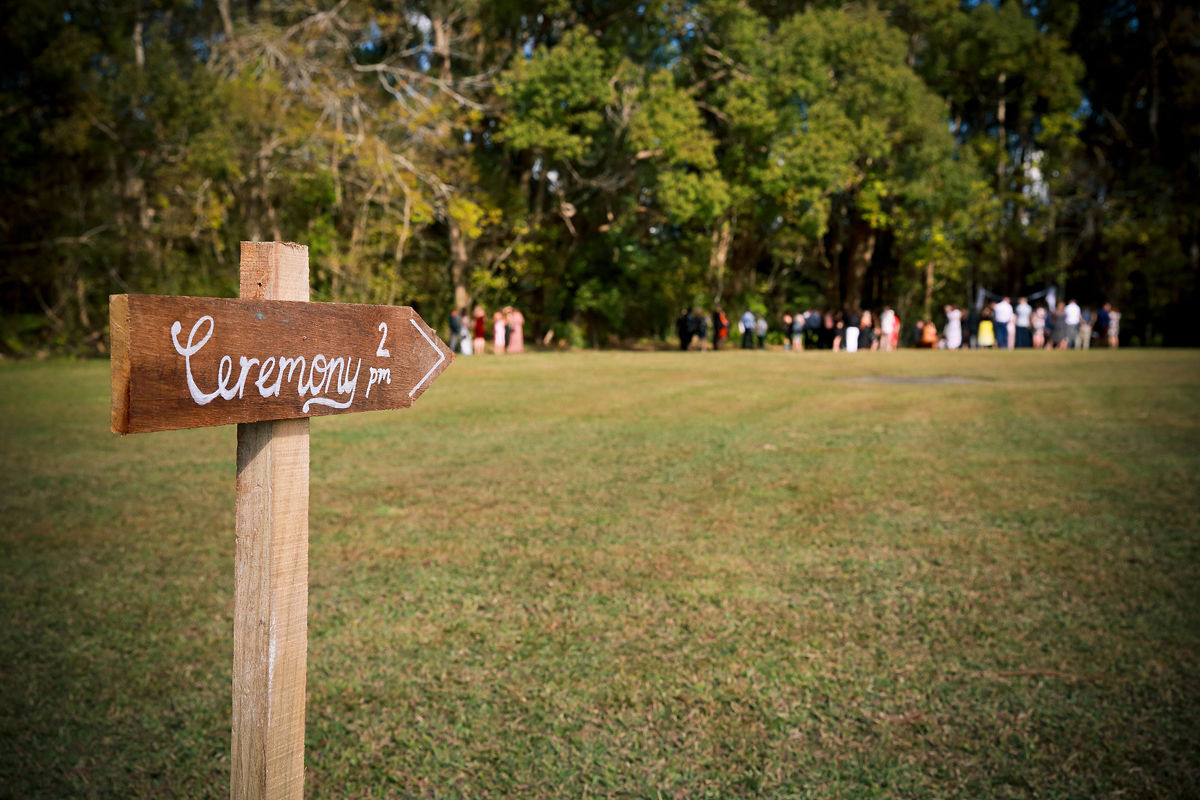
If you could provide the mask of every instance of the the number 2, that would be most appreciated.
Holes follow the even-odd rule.
[[[381,339],[375,356],[381,357],[390,358],[390,350],[384,348],[384,343],[386,339],[388,330],[386,322],[381,322],[379,325],[378,330],[382,332]]]

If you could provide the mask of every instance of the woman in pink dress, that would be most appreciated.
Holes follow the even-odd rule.
[[[493,317],[493,328],[494,332],[493,347],[494,354],[501,355],[505,353],[505,322],[503,313],[500,311],[495,311]]]
[[[523,331],[524,317],[520,311],[512,307],[507,307],[506,311],[507,327],[509,334],[507,345],[507,352],[512,353],[519,353],[523,352]]]

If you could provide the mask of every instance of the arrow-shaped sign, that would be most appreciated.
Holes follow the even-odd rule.
[[[112,430],[121,434],[408,407],[445,368],[454,355],[410,307],[136,295],[115,295],[110,298],[112,349]]]

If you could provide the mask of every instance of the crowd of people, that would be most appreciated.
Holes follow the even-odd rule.
[[[1024,296],[1014,306],[1007,297],[969,311],[952,304],[944,307],[945,323],[939,328],[933,320],[918,319],[905,337],[900,318],[892,307],[884,306],[878,313],[862,310],[784,312],[779,325],[786,350],[822,349],[845,352],[895,350],[903,344],[918,348],[941,349],[1086,349],[1094,345],[1118,348],[1121,313],[1108,302],[1097,309],[1083,308],[1074,300],[1054,303],[1053,308],[1041,303],[1032,306]],[[695,308],[683,310],[675,321],[680,350],[719,350],[730,338],[731,323],[720,305],[709,315]],[[742,349],[764,349],[772,327],[763,314],[747,309],[738,319],[737,326]]]
[[[477,305],[469,319],[464,308],[452,310],[450,321],[450,347],[452,351],[465,355],[486,354],[489,334],[487,314],[481,305]],[[491,320],[492,353],[498,355],[520,353],[524,351],[524,327],[525,319],[522,313],[511,305],[499,310],[494,311]]]
[[[940,328],[933,320],[918,319],[905,336],[899,315],[887,305],[877,312],[866,310],[784,312],[777,326],[771,326],[764,314],[747,309],[737,319],[736,326],[742,350],[765,349],[771,329],[781,332],[786,350],[826,349],[839,352],[892,351],[903,345],[932,349],[1087,349],[1093,346],[1119,347],[1121,313],[1108,302],[1097,309],[1083,308],[1075,301],[1031,305],[1027,298],[1019,298],[1015,307],[1007,296],[969,311],[952,304],[944,307],[945,322]],[[450,316],[450,348],[464,355],[483,354],[489,351],[498,355],[524,352],[524,315],[511,305],[492,313],[490,323],[483,307],[477,304],[469,317],[464,309],[455,309]],[[729,343],[733,324],[720,305],[709,314],[697,308],[684,309],[675,321],[680,350],[718,350]]]
[[[1032,305],[1022,296],[1014,307],[1009,297],[1003,297],[999,301],[988,303],[981,309],[965,312],[953,304],[945,307],[946,322],[940,331],[932,321],[918,321],[913,339],[918,346],[945,349],[969,348],[974,349],[1088,349],[1093,346],[1119,347],[1121,313],[1109,303],[1104,303],[1099,309],[1083,308],[1073,298],[1065,303],[1058,301],[1052,308],[1044,304]]]

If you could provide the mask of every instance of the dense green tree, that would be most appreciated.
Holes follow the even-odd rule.
[[[1111,299],[1127,308],[1128,329],[1142,341],[1196,341],[1183,310],[1196,302],[1200,267],[1200,52],[1200,23],[1189,3],[911,0],[806,3],[658,0],[554,3],[348,0],[323,9],[293,0],[249,3],[14,1],[1,10],[0,171],[6,190],[0,215],[0,346],[6,352],[103,350],[108,293],[130,291],[232,294],[239,239],[286,238],[310,244],[317,298],[415,303],[436,324],[454,307],[517,303],[527,310],[533,333],[595,344],[666,333],[681,306],[755,305],[774,312],[794,304],[876,307],[885,302],[928,317],[943,300],[967,301],[979,285],[1012,292],[1054,284],[1090,303]]]
[[[1101,2],[1081,4],[1071,41],[1085,65],[1082,142],[1070,175],[1077,186],[1063,223],[1073,238],[1071,250],[1063,262],[1078,293],[1088,299],[1111,299],[1126,308],[1125,329],[1141,341],[1200,344],[1200,334],[1192,320],[1200,298],[1200,79],[1200,18],[1193,3],[1167,2]]]

